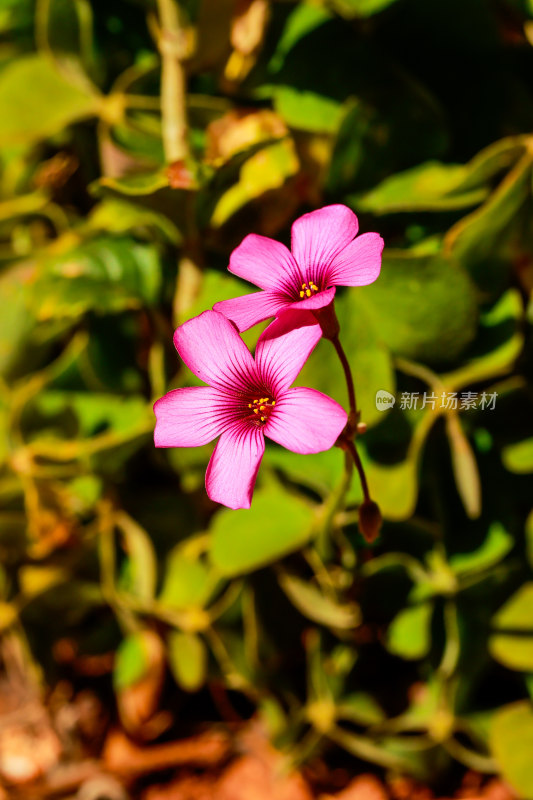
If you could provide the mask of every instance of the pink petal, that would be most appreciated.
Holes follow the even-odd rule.
[[[288,306],[289,309],[300,310],[310,310],[322,308],[328,305],[333,301],[336,290],[334,286],[328,289],[314,294],[310,297],[295,302]]]
[[[220,392],[209,387],[179,388],[166,394],[154,404],[154,412],[156,416],[156,425],[154,433],[154,442],[156,447],[191,447],[203,445],[215,439],[232,420],[231,409],[228,405],[228,399]]]
[[[276,292],[270,291],[262,291],[218,302],[213,306],[214,310],[224,314],[228,319],[232,320],[240,331],[244,331],[261,321],[274,316],[288,305],[291,301]]]
[[[230,258],[229,271],[264,289],[276,289],[282,291],[288,291],[292,286],[301,284],[302,280],[300,271],[292,254],[282,243],[266,237],[250,233],[233,252]]]
[[[346,425],[347,415],[344,409],[329,397],[313,389],[296,387],[287,391],[277,400],[275,408],[264,428],[265,435],[284,447],[294,452],[305,454],[316,453],[331,448]]]
[[[221,435],[209,463],[206,474],[206,490],[211,499],[233,509],[250,507],[257,474],[265,447],[263,430],[255,426],[249,426],[241,422],[235,424]]]
[[[329,266],[328,273],[328,283],[349,286],[360,286],[369,284],[376,280],[380,273],[384,241],[378,233],[367,233],[358,237],[335,256]]]
[[[291,310],[282,314],[279,318],[269,325],[259,338],[256,349],[255,358],[260,378],[264,381],[265,387],[272,391],[275,395],[287,389],[294,381],[322,334],[321,327],[312,313],[307,311]]]
[[[200,379],[217,388],[232,393],[249,388],[250,382],[255,382],[256,370],[252,356],[232,323],[222,314],[215,311],[206,311],[182,325],[174,332],[174,343],[180,356],[187,365]]]
[[[304,276],[303,282],[312,280],[319,285],[323,282],[326,269],[334,257],[354,239],[358,230],[358,223],[356,215],[344,205],[331,205],[304,215],[294,222],[292,229],[292,252]]]

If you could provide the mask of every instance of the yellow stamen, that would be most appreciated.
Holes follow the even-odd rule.
[[[303,298],[305,295],[304,291],[302,291],[304,290],[300,291],[299,296],[300,294],[300,298]]]
[[[310,289],[307,289],[306,292],[305,291],[307,297],[310,297],[312,293]]]

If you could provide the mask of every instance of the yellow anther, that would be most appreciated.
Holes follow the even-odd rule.
[[[264,422],[266,418],[263,416],[261,416],[260,419],[261,422]]]
[[[307,285],[305,284],[307,283],[303,283],[302,285],[302,289],[304,289],[305,290]]]
[[[307,289],[306,292],[305,291],[307,297],[310,297],[312,293],[310,289]]]
[[[300,298],[302,298],[306,295],[305,294],[303,290],[299,292]]]
[[[248,405],[248,408],[252,408],[252,404],[250,402]]]
[[[274,406],[276,401],[274,400],[272,400],[271,405]]]
[[[254,411],[255,414],[259,414],[259,409],[257,408],[255,408]]]
[[[264,412],[266,410],[266,406],[264,405],[262,405],[259,407],[261,412]]]

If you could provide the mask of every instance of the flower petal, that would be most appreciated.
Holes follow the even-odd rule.
[[[233,509],[250,507],[257,474],[265,447],[264,437],[262,429],[254,426],[249,426],[241,422],[236,423],[222,434],[211,457],[206,474],[206,490],[211,499]]]
[[[330,304],[334,298],[336,290],[334,286],[326,290],[317,293],[308,298],[292,303],[288,308],[302,311],[322,308]]]
[[[230,258],[229,271],[264,289],[276,289],[282,291],[288,291],[296,285],[300,285],[302,281],[299,268],[291,252],[281,243],[270,238],[250,233],[233,252]]]
[[[369,284],[376,280],[380,273],[384,241],[378,233],[367,233],[358,237],[335,256],[329,266],[327,274],[327,282],[337,285],[354,286],[360,286]]]
[[[303,282],[312,281],[322,283],[327,268],[334,257],[354,239],[358,230],[358,223],[356,215],[346,206],[338,204],[328,206],[304,215],[294,222],[291,234],[292,252],[303,274]]]
[[[156,447],[191,447],[203,445],[215,439],[232,420],[231,409],[227,404],[232,401],[219,391],[209,387],[178,388],[166,394],[154,404],[154,412],[156,416],[156,425],[154,433],[154,442]]]
[[[200,379],[217,388],[230,393],[248,389],[251,382],[256,382],[256,369],[252,356],[232,323],[222,314],[215,311],[207,311],[181,325],[174,333],[174,344],[184,362]]]
[[[255,358],[260,379],[265,383],[265,389],[269,389],[276,395],[289,387],[295,379],[320,338],[322,333],[320,325],[312,313],[307,311],[290,310],[285,312],[265,329],[259,338],[256,349]]]
[[[213,308],[234,322],[240,331],[244,331],[261,321],[274,316],[286,307],[292,301],[282,297],[279,292],[267,291],[261,291],[215,303]]]
[[[265,435],[284,447],[296,453],[307,454],[320,452],[331,448],[346,425],[347,413],[338,403],[320,392],[307,388],[296,387],[287,391],[277,400],[275,408],[264,428]]]

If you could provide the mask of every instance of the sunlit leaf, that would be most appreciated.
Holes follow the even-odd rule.
[[[360,620],[359,609],[352,603],[340,604],[330,598],[313,585],[287,573],[283,572],[279,576],[280,584],[291,601],[302,614],[313,621],[333,628],[348,629],[354,628]]]
[[[184,609],[192,607],[202,607],[207,603],[213,592],[218,580],[209,567],[197,558],[191,558],[184,553],[182,547],[177,547],[172,551],[167,560],[163,585],[159,598],[160,602],[165,606],[176,609]]]
[[[157,250],[152,246],[139,244],[132,239],[122,238],[102,238],[88,241],[62,255],[47,259],[40,271],[39,278],[32,288],[31,302],[39,319],[46,320],[65,317],[74,319],[91,309],[100,314],[114,312],[155,302],[159,293],[161,282],[161,268]]]
[[[458,575],[480,572],[498,564],[512,548],[514,543],[513,538],[499,522],[494,522],[490,526],[486,537],[481,546],[476,551],[455,554],[450,557],[449,563],[453,571]]]
[[[420,659],[427,655],[431,646],[430,625],[434,606],[429,602],[403,609],[394,619],[388,628],[386,641],[387,649],[392,653],[406,659]]]
[[[523,585],[499,610],[492,619],[492,625],[495,630],[489,641],[489,649],[493,657],[499,662],[512,669],[528,671],[533,671],[533,583],[529,582]]]
[[[490,731],[490,743],[491,749],[505,780],[523,797],[530,797],[533,793],[533,773],[531,769],[531,751],[533,747],[533,709],[530,701],[523,700],[500,708],[494,714]]]
[[[0,74],[0,108],[9,109],[9,113],[3,113],[0,122],[0,147],[13,144],[32,143],[57,133],[73,122],[95,115],[99,109],[101,101],[98,95],[67,81],[50,60],[43,56],[31,54],[17,59],[7,66]]]
[[[176,631],[171,631],[167,639],[169,664],[177,683],[186,691],[193,692],[201,688],[205,680],[207,665],[207,653],[206,648],[201,638],[195,634]]]
[[[135,684],[144,678],[149,668],[149,654],[147,650],[145,639],[142,632],[138,632],[130,635],[123,639],[117,650],[113,674],[113,679],[114,685],[117,690],[123,690]]]
[[[211,531],[210,557],[213,564],[222,575],[230,576],[254,571],[300,548],[308,541],[311,534],[312,510],[305,502],[277,488],[266,488],[255,492],[251,509],[238,511],[222,510],[215,515]]]
[[[511,472],[519,474],[525,474],[533,472],[533,438],[529,438],[517,443],[506,446],[502,451],[502,460],[505,467]]]

